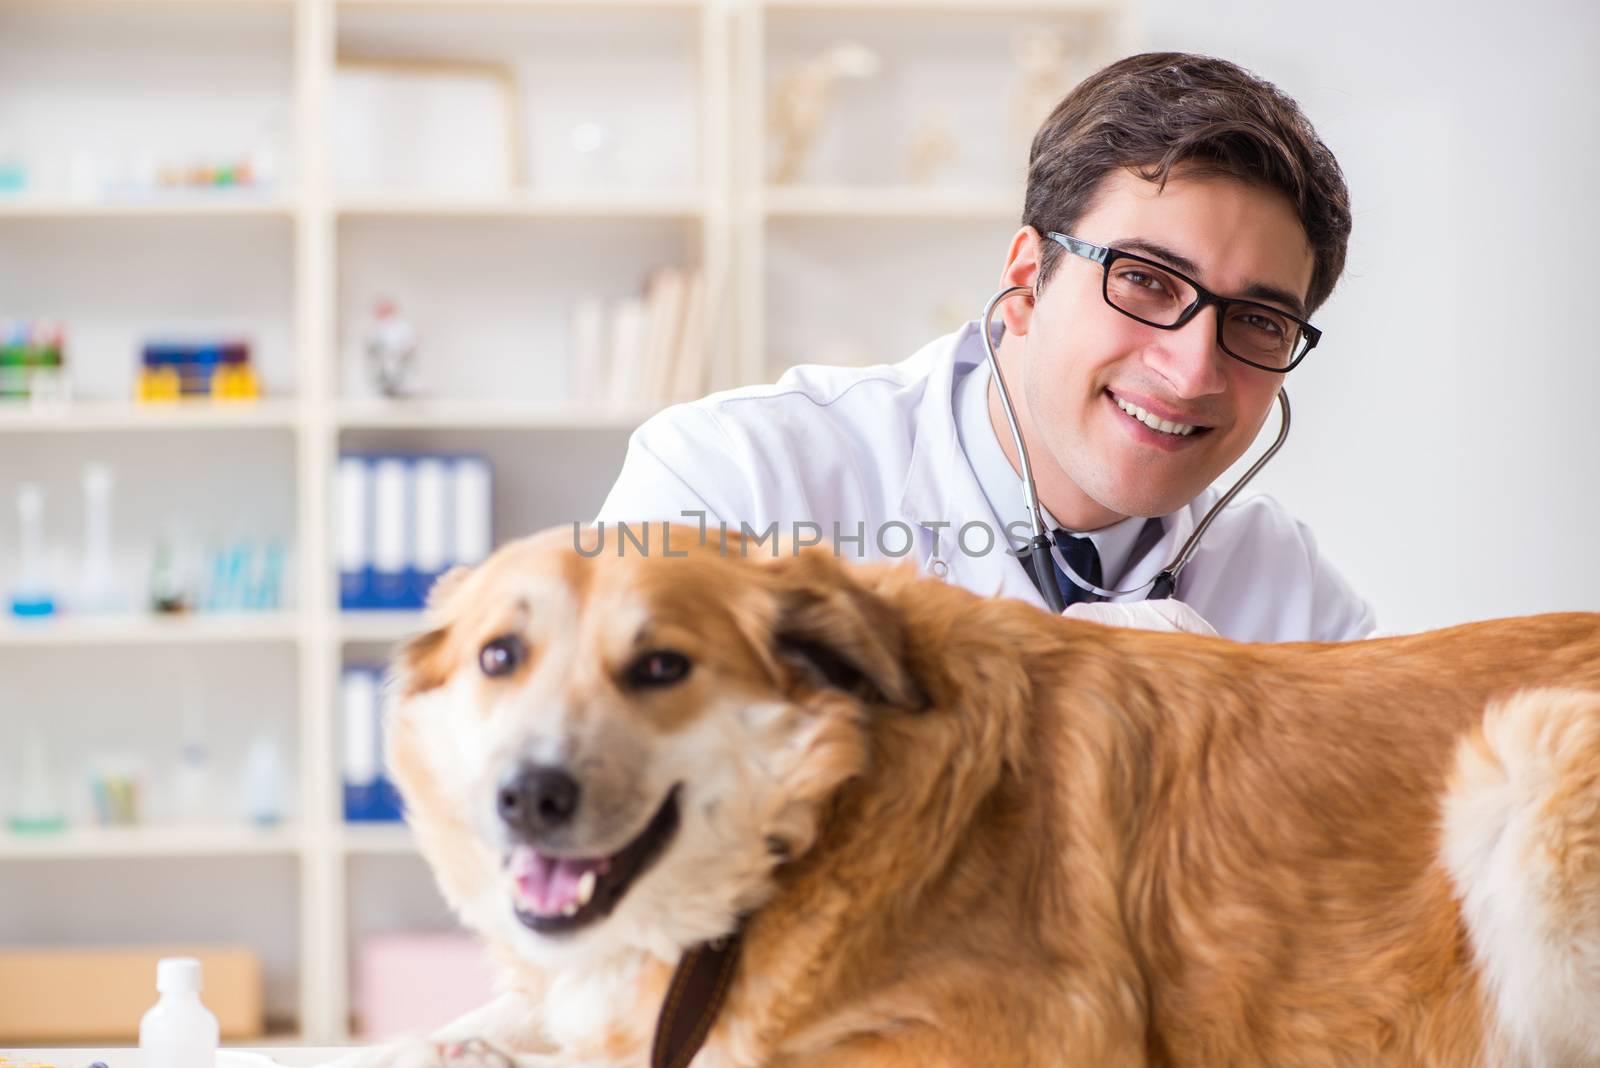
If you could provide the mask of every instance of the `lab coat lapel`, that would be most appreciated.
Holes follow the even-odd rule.
[[[995,516],[960,444],[954,417],[954,387],[957,375],[966,373],[985,357],[975,323],[969,323],[950,340],[950,352],[936,363],[919,408],[917,432],[900,502],[900,514],[919,531],[920,566],[925,574],[939,575],[942,567],[948,570],[941,577],[982,594],[1019,599],[1044,607],[1044,602],[1015,557],[1007,553],[1002,521]],[[959,534],[962,525],[974,521],[988,524],[996,537],[992,552],[970,556],[962,550]],[[975,530],[967,537],[967,545],[977,551],[987,545],[988,538]]]

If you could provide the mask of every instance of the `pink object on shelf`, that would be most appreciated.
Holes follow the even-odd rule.
[[[391,933],[367,936],[360,943],[355,1004],[358,1032],[364,1040],[383,1040],[405,1035],[422,1036],[489,1002],[494,995],[493,975],[485,949],[469,935],[452,933]]]

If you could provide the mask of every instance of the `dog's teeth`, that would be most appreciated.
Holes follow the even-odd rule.
[[[595,870],[589,870],[584,873],[577,886],[577,905],[581,907],[586,905],[592,900],[597,880]]]
[[[570,902],[562,909],[562,915],[566,917],[572,917],[579,911],[579,905],[575,902]]]

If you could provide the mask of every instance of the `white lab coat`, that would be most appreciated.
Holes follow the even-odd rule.
[[[734,533],[744,524],[761,533],[775,523],[784,537],[797,533],[795,523],[818,523],[824,544],[833,544],[835,523],[847,540],[865,527],[865,542],[842,541],[844,555],[866,559],[910,559],[932,574],[983,593],[1045,604],[1016,558],[1005,552],[1003,534],[994,552],[982,553],[986,537],[972,529],[963,544],[958,528],[975,519],[1003,531],[960,445],[953,408],[955,382],[984,358],[975,323],[934,341],[901,363],[863,368],[800,366],[787,371],[777,383],[728,391],[666,409],[634,431],[621,473],[596,518],[607,522],[665,520],[694,523],[684,512],[703,512],[714,533],[720,520]],[[1321,557],[1309,530],[1269,497],[1258,495],[1237,501],[1219,514],[1179,578],[1176,594],[1224,636],[1250,641],[1339,640],[1364,637],[1376,627],[1372,610]],[[1123,588],[1150,579],[1171,559],[1220,492],[1213,488],[1162,521],[1163,534],[1154,547],[1135,557],[1115,583]],[[816,536],[808,526],[797,531],[802,538]]]

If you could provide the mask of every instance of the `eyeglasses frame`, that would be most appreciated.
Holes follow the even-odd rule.
[[[1254,368],[1277,374],[1286,374],[1298,366],[1321,339],[1322,332],[1307,321],[1280,308],[1257,301],[1226,297],[1214,293],[1179,271],[1161,262],[1115,248],[1098,245],[1051,230],[1045,236],[1070,252],[1102,266],[1102,296],[1109,307],[1136,321],[1158,329],[1175,330],[1184,326],[1204,308],[1213,305],[1217,307],[1217,344],[1227,356]],[[1166,324],[1150,321],[1116,305],[1109,297],[1109,273],[1111,265],[1118,259],[1128,259],[1155,268],[1184,282],[1195,290],[1197,297],[1173,323]],[[1291,319],[1301,328],[1307,344],[1286,367],[1274,367],[1258,363],[1235,353],[1227,347],[1223,335],[1228,310],[1234,306],[1262,309]]]

